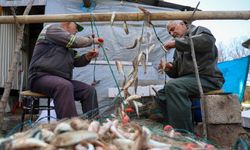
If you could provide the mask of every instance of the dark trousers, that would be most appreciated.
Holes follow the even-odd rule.
[[[184,129],[189,131],[193,131],[192,118],[191,107],[192,103],[190,97],[191,96],[200,96],[197,82],[195,76],[184,76],[174,79],[170,80],[164,87],[164,88],[158,91],[158,95],[156,98],[156,102],[157,102],[164,117],[166,123],[167,123],[175,128],[180,129]],[[201,82],[204,93],[209,91],[214,90],[221,88],[215,84],[201,77]]]
[[[58,119],[64,118],[68,118],[78,116],[74,100],[79,101],[80,101],[82,105],[82,108],[83,114],[92,110],[96,110],[93,113],[95,116],[98,112],[97,107],[98,109],[98,104],[96,91],[95,88],[89,85],[79,81],[71,80],[67,80],[63,78],[57,76],[49,75],[45,75],[35,80],[32,85],[31,90],[35,92],[39,92],[47,95],[53,98],[54,99],[54,103],[56,114]],[[90,117],[92,113],[87,113],[90,114],[86,117]]]

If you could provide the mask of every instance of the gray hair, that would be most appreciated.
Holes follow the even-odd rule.
[[[169,26],[173,24],[179,24],[184,23],[185,24],[183,20],[170,20],[172,21],[168,21],[166,25],[167,29],[168,27]]]

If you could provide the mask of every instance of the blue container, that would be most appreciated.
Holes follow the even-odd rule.
[[[200,105],[200,99],[194,99],[193,101],[192,99],[192,104],[193,118],[194,116],[193,120],[196,122],[202,122],[201,108]]]

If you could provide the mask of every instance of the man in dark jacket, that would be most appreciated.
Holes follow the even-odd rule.
[[[168,50],[172,48],[175,48],[174,58],[173,62],[165,62],[165,64],[160,63],[159,68],[160,70],[164,66],[166,66],[164,71],[166,72],[169,77],[174,78],[167,82],[163,89],[158,91],[158,96],[156,99],[164,116],[165,121],[170,125],[171,125],[175,128],[184,129],[191,131],[193,131],[191,110],[191,103],[190,96],[199,96],[199,91],[197,81],[195,76],[195,72],[192,58],[191,53],[190,41],[188,35],[188,29],[186,25],[183,21],[170,21],[167,25],[167,29],[174,39],[165,43],[164,47]],[[224,79],[221,72],[217,67],[218,52],[215,43],[215,39],[211,32],[206,28],[200,26],[196,27],[191,25],[190,30],[192,37],[200,78],[202,86],[204,92],[220,89],[224,83]]]
[[[74,22],[65,22],[58,24],[51,24],[44,27],[39,36],[36,43],[33,53],[29,68],[29,74],[28,78],[29,84],[31,91],[38,92],[48,95],[54,99],[54,103],[56,114],[58,119],[64,118],[68,118],[72,117],[77,116],[77,112],[74,100],[81,101],[83,113],[85,113],[93,110],[96,115],[98,112],[98,105],[97,96],[95,88],[85,83],[78,81],[72,79],[72,73],[74,67],[81,67],[87,65],[91,60],[93,58],[97,57],[99,52],[96,48],[80,56],[78,56],[76,51],[71,48],[78,48],[90,46],[92,44],[99,44],[103,42],[103,38],[97,38],[76,36],[75,34],[80,30],[81,26]]]

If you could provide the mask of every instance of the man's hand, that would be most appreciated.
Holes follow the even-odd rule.
[[[94,58],[98,57],[99,53],[98,49],[94,49],[90,51],[85,54],[85,58],[89,61],[93,58]]]
[[[104,39],[99,37],[100,38],[93,38],[94,42],[94,44],[102,44],[104,41]]]
[[[164,48],[167,50],[170,50],[171,48],[175,48],[175,40],[171,40],[173,41],[169,41],[164,44]]]
[[[173,67],[172,63],[166,62],[166,61],[161,59],[160,64],[158,66],[158,72],[164,73],[163,72],[171,70]]]

